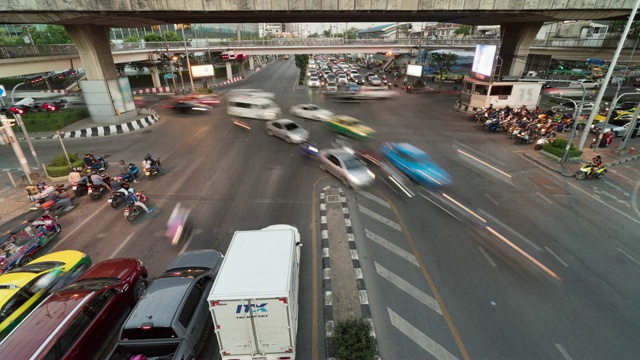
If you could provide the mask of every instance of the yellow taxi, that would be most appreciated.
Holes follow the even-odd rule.
[[[597,122],[601,122],[605,121],[606,117],[606,113],[603,115],[599,113],[594,117],[594,121]],[[617,119],[625,115],[631,115],[634,113],[629,111],[617,110],[618,116],[614,118]]]
[[[330,118],[326,123],[329,129],[340,134],[362,140],[368,139],[374,136],[375,132],[372,128],[365,125],[359,120],[349,116],[343,115],[339,115]]]
[[[0,340],[7,335],[41,302],[51,293],[74,281],[86,270],[91,266],[91,259],[87,254],[73,250],[65,250],[45,255],[21,267],[12,269],[0,276]]]

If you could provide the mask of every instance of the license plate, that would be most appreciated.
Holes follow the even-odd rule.
[[[93,191],[93,189],[92,188],[88,188],[88,192],[90,195]]]
[[[77,186],[73,186],[72,189],[73,191],[77,190]]]
[[[110,197],[108,200],[108,203],[112,203],[112,199]]]
[[[129,215],[129,210],[125,210],[124,213],[124,215],[125,217]]]

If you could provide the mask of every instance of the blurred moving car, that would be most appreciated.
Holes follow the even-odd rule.
[[[283,59],[286,60],[290,59],[289,58],[289,55],[284,55]]]
[[[73,250],[65,250],[51,253],[43,256],[21,267],[12,269],[0,276],[0,337],[4,337],[30,313],[41,302],[51,293],[64,286],[74,281],[87,269],[91,266],[91,259],[87,254]]]
[[[308,82],[308,86],[311,87],[320,87],[320,79],[319,81],[318,77],[309,77]]]
[[[310,133],[291,120],[285,119],[280,119],[267,122],[266,127],[267,134],[271,136],[275,136],[285,140],[286,142],[298,144],[307,141]]]
[[[375,175],[367,167],[365,163],[360,160],[352,153],[342,149],[325,149],[320,151],[318,157],[320,164],[320,169],[331,173],[339,179],[346,186],[357,188],[369,186],[375,181]]]
[[[213,95],[190,95],[186,96],[175,97],[173,98],[177,101],[191,102],[197,104],[212,106],[220,105],[222,101],[220,97]]]
[[[232,89],[227,92],[227,97],[236,96],[243,96],[260,97],[264,98],[273,99],[275,98],[275,94],[259,89]]]
[[[276,120],[281,113],[280,107],[274,102],[268,98],[247,96],[235,96],[227,99],[227,112],[229,116],[234,116],[267,120]]]
[[[313,104],[301,104],[290,107],[290,114],[300,117],[305,118],[312,120],[325,121],[334,115],[333,113],[318,106]]]
[[[393,97],[399,95],[399,93],[395,91],[387,89],[386,87],[361,87],[357,95],[361,98],[378,99],[383,99]]]
[[[336,82],[328,81],[326,85],[326,91],[329,92],[336,92],[338,89],[337,84]]]
[[[349,116],[343,115],[340,115],[332,117],[326,123],[329,129],[340,134],[358,139],[367,139],[372,137],[375,133],[373,129],[363,124],[361,121]]]
[[[365,79],[369,82],[370,85],[375,86],[379,86],[382,84],[382,80],[375,74],[373,73],[369,73],[365,75]]]
[[[632,86],[640,86],[640,77],[637,77],[631,82]]]
[[[593,80],[587,79],[578,79],[578,80],[571,82],[569,85],[570,88],[581,88],[583,87],[579,84],[583,84],[585,89],[598,89],[599,87],[599,83]]]
[[[176,112],[186,114],[200,112],[205,112],[211,109],[211,107],[206,105],[198,104],[191,102],[179,101],[174,104],[168,107],[172,109]]]
[[[61,289],[48,298],[12,333],[0,345],[0,350],[6,359],[58,359],[79,360],[99,358],[106,358],[103,353],[129,312],[130,308],[144,295],[147,287],[147,270],[139,260],[135,259],[120,258],[107,260],[96,264],[84,273],[76,282]]]
[[[551,107],[551,111],[558,112],[565,114],[573,114],[575,110],[575,105],[576,103],[579,107],[581,101],[574,101],[576,102],[568,101],[558,105]],[[585,102],[582,106],[582,113],[585,114],[589,113],[593,110],[594,106],[594,102]]]
[[[338,78],[338,84],[342,84],[346,85],[348,82],[347,76],[343,73],[339,74],[337,78]]]
[[[624,115],[612,120],[607,123],[606,129],[610,129],[615,137],[619,137],[624,135],[628,128],[632,119],[633,119],[633,114]],[[590,132],[598,134],[603,130],[604,123],[600,122],[591,126]],[[636,123],[636,128],[640,127],[640,123]]]
[[[628,115],[633,115],[633,112],[626,111],[622,111],[614,110],[610,119],[608,120],[621,119],[623,116]],[[606,118],[607,112],[603,113],[605,114],[598,114],[594,117],[594,121],[599,122],[603,122]]]
[[[349,82],[347,85],[347,91],[353,92],[357,92],[360,88],[355,82]]]
[[[423,151],[408,143],[392,143],[388,142],[381,145],[381,156],[408,177],[419,184],[426,186],[434,186],[438,187],[451,184],[451,180],[447,172],[432,162],[431,158]]]
[[[364,76],[360,75],[353,75],[352,78],[355,83],[356,81],[356,84],[361,85],[365,84],[365,80]]]

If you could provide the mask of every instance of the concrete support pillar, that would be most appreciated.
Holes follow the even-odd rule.
[[[249,58],[249,66],[251,71],[253,71],[255,68],[254,62],[254,58],[255,57],[251,56]]]
[[[161,80],[159,74],[158,68],[155,66],[149,66],[149,69],[153,83],[153,87],[157,88],[162,87]]]
[[[133,97],[128,78],[118,78],[116,68],[112,57],[108,27],[89,25],[64,25],[78,50],[87,78],[79,82],[92,121],[99,123],[114,124],[131,120],[137,117],[137,112],[133,101]]]
[[[501,44],[499,55],[503,62],[501,72],[501,76],[522,76],[524,71],[527,59],[530,49],[532,43],[543,24],[542,22],[519,22],[515,23],[501,24],[502,46]]]
[[[232,69],[232,65],[230,61],[226,62],[226,70],[227,80],[230,80],[233,76]]]

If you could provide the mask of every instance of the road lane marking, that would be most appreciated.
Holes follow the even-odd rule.
[[[607,171],[615,174],[619,177],[620,177],[626,180],[632,184],[635,184],[636,181],[633,180],[612,169],[607,169]]]
[[[452,354],[443,347],[430,338],[394,312],[389,308],[387,308],[391,320],[391,324],[412,340],[419,346],[439,360],[458,360],[458,358]]]
[[[457,152],[468,157],[475,160],[476,161],[497,172],[510,179],[513,177],[509,174],[493,166],[488,163],[469,154],[463,151],[458,149]]]
[[[442,315],[442,311],[437,301],[414,286],[402,278],[396,275],[378,263],[374,261],[375,266],[377,273],[392,284],[399,288],[439,314]]]
[[[540,169],[546,172],[552,176],[560,180],[564,184],[571,186],[582,193],[606,206],[612,210],[634,222],[640,225],[640,221],[634,218],[622,211],[616,208],[602,200],[594,196],[585,190],[576,185],[569,182],[564,178],[545,168],[537,164],[533,161],[525,157],[529,161]],[[640,212],[637,212],[638,216],[640,216]],[[637,183],[640,184],[640,182]]]
[[[190,236],[188,240],[185,242],[184,246],[183,246],[178,254],[180,255],[184,253],[188,247],[188,246],[193,238],[193,236]]]
[[[396,245],[381,237],[377,235],[369,230],[365,228],[366,237],[390,251],[406,260],[419,267],[420,266],[415,256],[407,251],[402,249]]]
[[[60,240],[52,249],[52,251],[54,250],[64,242],[67,238],[71,237],[74,233],[80,229],[83,229],[84,225],[91,220],[96,216],[100,214],[102,209],[109,205],[108,203],[104,203],[104,205],[95,211],[92,215],[88,217],[77,226],[77,227],[67,234],[62,238]]]
[[[381,205],[386,207],[390,209],[392,207],[386,201],[368,192],[360,190],[356,190],[357,193],[367,198],[376,202]]]
[[[477,214],[460,203],[451,197],[446,194],[442,193],[442,196],[455,204],[484,223],[488,222],[487,221]]]
[[[631,203],[632,207],[639,218],[640,216],[640,210],[638,209],[637,202],[637,196],[638,192],[640,189],[640,181],[638,181],[634,187],[633,193],[631,197]]]
[[[319,298],[318,290],[317,267],[318,269],[317,252],[317,234],[316,216],[317,212],[316,207],[316,188],[320,180],[325,178],[328,176],[320,176],[313,184],[311,190],[312,205],[311,206],[311,233],[312,265],[312,307],[311,346],[312,360],[318,360],[318,296]],[[326,279],[330,276],[330,271],[323,271],[323,278]],[[321,196],[325,195],[322,191]],[[325,335],[327,330],[325,329]]]
[[[481,152],[467,145],[454,140],[453,143],[454,144],[461,147],[466,149],[470,152],[475,154],[478,156],[482,156],[478,154]],[[502,166],[506,166],[506,163],[497,159],[493,158],[492,161]]]
[[[552,204],[554,203],[539,192],[536,192],[537,195],[546,201],[551,204]]]
[[[616,249],[629,259],[638,265],[640,265],[640,261],[639,261],[634,258],[629,254],[623,250],[619,248]]]
[[[108,259],[110,259],[114,258],[127,243],[128,243],[135,233],[136,232],[132,233],[120,244],[120,245],[109,257]]]
[[[402,228],[402,230],[410,245],[414,254],[420,265],[420,268],[430,288],[442,311],[443,316],[461,354],[464,360],[470,360],[470,357],[458,332],[440,294],[435,285],[435,283],[429,274],[419,253],[413,239],[393,202],[388,197],[382,193],[378,192],[392,207],[392,209],[398,220]]]
[[[561,344],[557,343],[555,345],[556,347],[560,352],[566,360],[573,360],[571,356],[568,353],[563,347]]]
[[[490,195],[485,193],[484,195],[496,205],[499,205],[498,202],[493,199]]]
[[[568,267],[570,266],[554,252],[549,248],[546,246],[545,245],[545,249],[552,255],[563,265],[566,267]]]
[[[478,248],[479,250],[487,260],[493,267],[497,267],[497,265],[494,261],[484,249],[485,248],[483,248],[479,246]]]
[[[358,205],[360,211],[365,214],[378,221],[395,229],[399,231],[403,231],[402,230],[399,224],[392,221],[376,213],[361,205]]]
[[[422,193],[420,193],[421,196],[429,201],[433,204],[437,206],[448,214],[455,218],[456,220],[460,221],[460,219],[458,218],[453,214],[440,205],[436,203],[432,200]]]
[[[513,234],[521,240],[528,244],[536,250],[538,251],[542,250],[542,248],[525,237],[516,231],[489,214],[483,210],[482,209],[478,209],[479,214],[480,213],[505,229]]]

